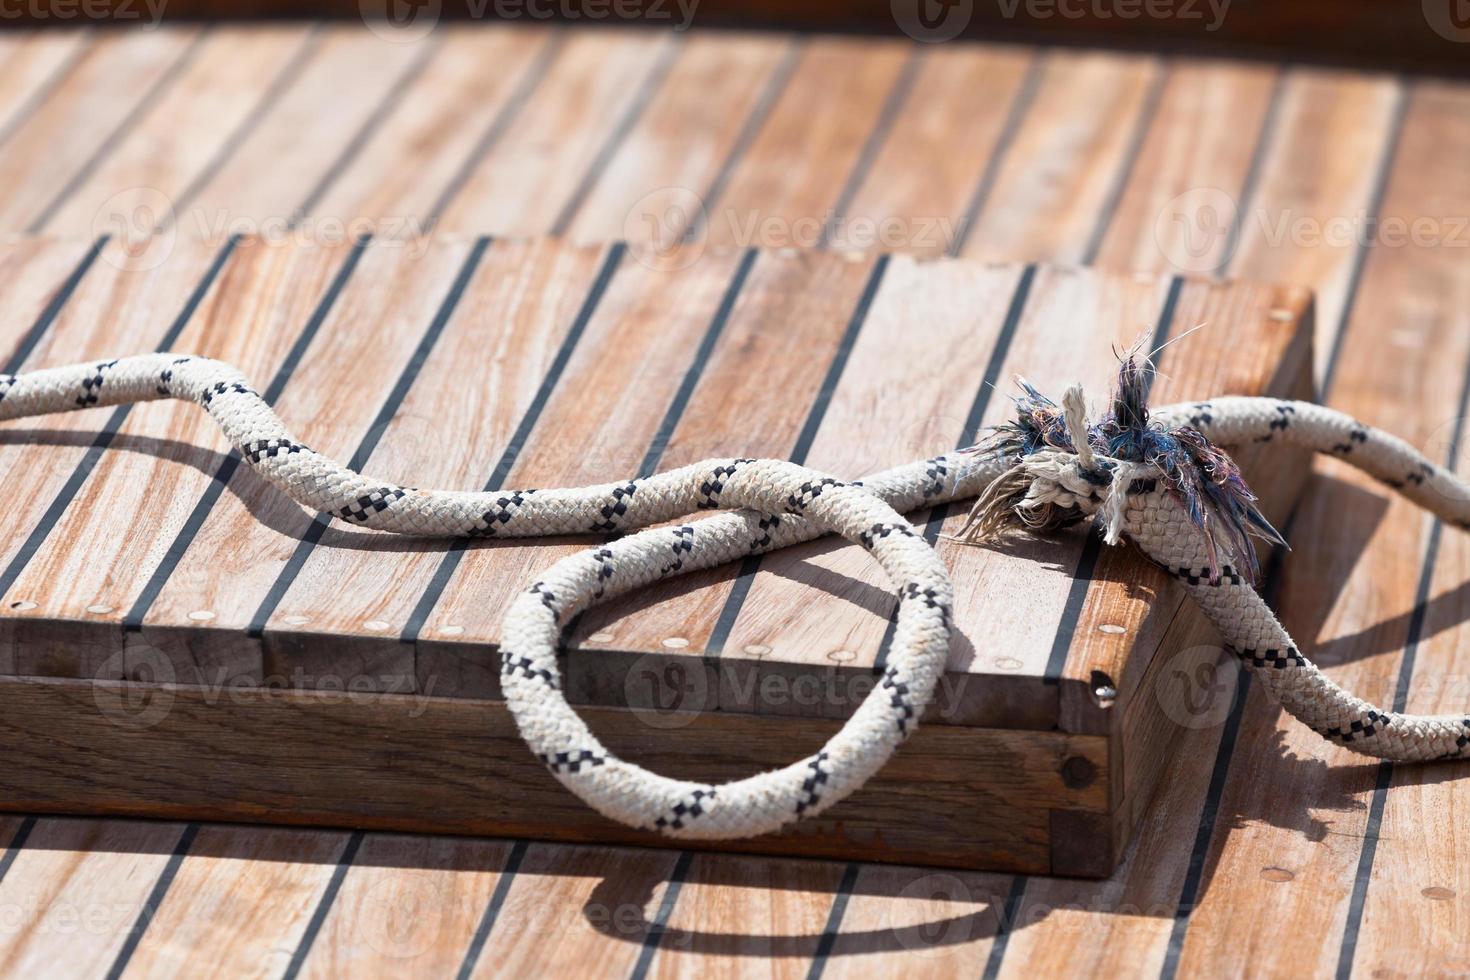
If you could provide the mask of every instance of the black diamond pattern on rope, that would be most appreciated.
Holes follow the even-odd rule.
[[[249,462],[256,465],[263,459],[312,451],[306,447],[285,439],[256,440],[243,444],[240,448],[242,453]]]
[[[720,507],[719,496],[724,489],[726,481],[737,472],[739,468],[754,461],[746,458],[734,459],[728,464],[716,466],[709,477],[700,484],[699,491],[702,496],[696,507],[704,509],[712,509]]]
[[[1269,668],[1282,669],[1294,666],[1305,666],[1307,661],[1293,646],[1283,650],[1272,648],[1258,650],[1253,648],[1238,649],[1231,647],[1232,651],[1242,660],[1257,668]]]
[[[1325,737],[1339,741],[1345,744],[1361,739],[1367,739],[1391,725],[1391,717],[1375,710],[1369,710],[1364,719],[1353,720],[1346,728],[1336,727],[1317,729],[1318,733]]]
[[[593,595],[594,599],[601,599],[605,593],[606,586],[615,573],[615,569],[612,562],[613,552],[605,547],[594,552],[592,557],[598,563],[597,584]]]
[[[915,537],[912,527],[906,523],[875,523],[870,528],[859,535],[860,544],[866,549],[871,551],[874,547],[877,540],[886,538],[893,534],[906,537]]]
[[[592,768],[604,765],[607,758],[589,750],[584,749],[570,752],[557,752],[553,754],[542,753],[537,756],[553,773],[578,773],[584,768]]]
[[[201,403],[204,407],[208,408],[217,396],[227,394],[241,394],[248,395],[258,398],[258,394],[243,383],[237,382],[217,382],[201,394]]]
[[[1189,417],[1189,424],[1193,427],[1197,428],[1213,425],[1212,402],[1202,402],[1194,404],[1192,413]]]
[[[509,651],[501,651],[501,672],[503,676],[513,676],[517,674],[533,680],[540,680],[553,690],[559,690],[559,679],[553,672],[536,666],[535,662],[528,657],[517,655]]]
[[[1235,568],[1227,564],[1220,566],[1220,578],[1216,581],[1212,581],[1210,577],[1210,570],[1205,567],[1194,569],[1182,566],[1167,570],[1174,576],[1194,586],[1203,585],[1219,586],[1227,584],[1238,585],[1243,584],[1243,578]]]
[[[948,469],[942,457],[934,457],[925,462],[925,484],[922,489],[922,496],[926,500],[943,492],[945,478],[948,474]]]
[[[908,582],[900,594],[900,604],[917,600],[922,601],[927,608],[936,609],[940,612],[942,621],[948,629],[951,619],[951,607],[941,599],[938,592],[933,587],[921,587],[916,583]]]
[[[1366,443],[1368,436],[1368,430],[1360,425],[1357,425],[1348,432],[1348,442],[1337,443],[1332,448],[1333,453],[1345,455],[1353,451],[1357,444]]]
[[[685,558],[692,552],[695,529],[687,525],[672,528],[674,539],[671,545],[674,560],[660,568],[660,575],[667,575],[677,572],[683,568]]]
[[[667,828],[680,829],[684,827],[687,821],[695,819],[706,813],[705,801],[715,798],[717,789],[695,789],[691,795],[691,802],[680,801],[671,808],[668,815],[659,817],[655,822],[655,828],[661,830]]]
[[[779,527],[781,522],[780,515],[771,514],[761,516],[757,522],[762,535],[752,540],[749,548],[750,554],[757,554],[772,546],[773,538],[771,532]]]
[[[897,666],[888,666],[883,676],[881,687],[890,693],[890,705],[898,711],[896,722],[899,733],[905,736],[909,733],[909,726],[915,715],[909,684],[898,680]]]
[[[620,519],[627,513],[627,500],[633,496],[637,488],[636,483],[631,482],[611,490],[612,503],[604,505],[600,511],[603,520],[592,525],[590,529],[595,532],[609,532],[617,529]]]
[[[799,816],[819,802],[830,777],[830,771],[823,768],[829,757],[827,751],[821,751],[811,758],[807,764],[812,773],[804,779],[802,785],[803,796],[796,802],[795,813]]]
[[[406,490],[395,487],[382,487],[360,497],[352,503],[340,509],[337,514],[341,519],[355,523],[364,523],[372,516],[383,511],[395,501],[405,496]]]
[[[116,359],[97,364],[94,373],[81,381],[82,393],[77,397],[75,402],[78,407],[84,407],[97,404],[99,400],[101,388],[104,382],[104,372],[117,364]]]
[[[816,481],[809,481],[802,484],[798,491],[788,496],[787,505],[787,512],[794,514],[799,514],[805,511],[808,506],[828,488],[845,485],[840,481],[828,476]]]
[[[534,488],[514,492],[497,498],[493,508],[484,512],[480,519],[479,525],[470,529],[468,533],[472,536],[481,537],[492,537],[513,518],[526,501],[527,497],[537,492]]]

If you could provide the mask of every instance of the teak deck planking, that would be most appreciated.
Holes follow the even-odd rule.
[[[1240,736],[1275,718],[1275,711],[1257,710],[1224,724],[1187,731],[1177,752],[1179,766],[1160,787],[1136,846],[1119,874],[1097,884],[983,876],[997,884],[990,892],[973,891],[984,915],[959,918],[960,932],[946,926],[934,947],[918,946],[925,958],[901,960],[967,972],[1011,975],[1053,965],[1104,972],[1110,964],[1174,976],[1186,939],[1193,963],[1204,963],[1203,951],[1243,955],[1219,921],[1192,915],[1202,896],[1250,905],[1258,895],[1283,892],[1283,908],[1310,906],[1321,892],[1299,887],[1299,867],[1245,865],[1229,877],[1216,875],[1209,853],[1231,837],[1249,831],[1267,856],[1302,833],[1298,823],[1273,824],[1271,814],[1223,800],[1210,787],[1228,776],[1250,782],[1273,764],[1243,744]],[[1160,159],[1146,148],[1165,131],[1182,147],[1206,145],[1223,124],[1220,114],[1148,119],[1143,153],[1125,167],[1127,182],[1115,215],[1104,210],[1089,217],[1106,232],[1096,262],[1111,267],[1174,271],[1152,236],[1153,215],[1129,219],[1130,203],[1169,180],[1183,186],[1218,186],[1239,201],[1255,186],[1260,213],[1277,221],[1284,209],[1300,213],[1309,194],[1316,217],[1341,219],[1385,213],[1375,185],[1388,178],[1436,196],[1396,200],[1399,217],[1432,216],[1448,234],[1444,221],[1470,205],[1453,180],[1418,181],[1440,157],[1431,151],[1405,153],[1410,146],[1455,147],[1464,132],[1464,86],[1283,66],[1263,117],[1256,89],[1248,86],[1225,110],[1232,160],[1249,144],[1265,148],[1237,183],[1211,159]],[[1319,371],[1326,369],[1335,339],[1383,350],[1386,337],[1412,340],[1395,319],[1407,313],[1410,323],[1431,324],[1453,312],[1466,280],[1452,249],[1325,248],[1308,240],[1264,236],[1260,220],[1240,227],[1241,246],[1226,271],[1271,280],[1297,281],[1325,290],[1319,317]],[[1406,833],[1405,854],[1393,840],[1329,833],[1322,841],[1361,854],[1356,866],[1338,860],[1329,888],[1363,895],[1362,911],[1333,907],[1342,924],[1321,948],[1322,969],[1333,969],[1333,955],[1362,972],[1417,961],[1429,969],[1448,969],[1460,962],[1463,884],[1443,872],[1454,859],[1429,860]],[[67,91],[78,80],[75,55],[108,38],[106,34],[17,35],[20,53],[49,47],[54,73],[24,66],[15,55],[0,63],[0,72],[19,72],[31,91],[3,86],[18,108],[5,120],[0,157],[23,158],[40,154],[46,138],[25,139],[30,117],[79,104],[102,124],[69,128],[76,138],[100,144],[119,120],[116,111]],[[894,933],[884,918],[876,933],[859,934],[862,956],[850,956],[845,937],[869,908],[892,909],[900,918],[923,907],[952,908],[947,896],[929,903],[930,893],[869,892],[874,878],[911,874],[920,882],[930,874],[865,866],[850,889],[846,877],[834,893],[811,893],[809,899],[831,909],[825,934],[833,939],[831,956],[818,956],[816,972],[859,969],[883,956],[904,956],[914,947],[897,941],[934,933]],[[1453,847],[1440,814],[1453,811],[1461,790],[1445,769],[1416,778],[1411,771],[1393,772],[1390,785],[1342,799],[1312,783],[1297,787],[1293,799],[1322,802],[1326,820],[1340,820],[1342,806],[1379,807],[1385,828],[1414,829],[1422,839]],[[1443,539],[1419,668],[1411,686],[1411,705],[1418,708],[1421,689],[1451,711],[1464,702],[1452,684],[1440,690],[1434,675],[1454,670],[1447,660],[1459,606],[1449,550],[1458,536],[1448,532]],[[434,158],[432,145],[417,164],[411,145],[340,161],[342,150],[309,131],[299,150],[318,155],[324,171],[343,181],[380,167],[382,183]],[[672,872],[666,852],[624,851],[532,845],[532,850],[564,851],[563,872],[572,875],[604,854],[625,856],[609,865],[612,883],[642,876],[659,883]],[[738,940],[665,948],[656,938],[644,968],[733,969],[752,965]],[[620,964],[628,947],[645,936],[597,930],[582,916],[558,918],[558,942],[582,954]],[[1304,949],[1296,917],[1281,914],[1231,922],[1253,934],[1247,949],[1282,956]],[[1410,272],[1427,262],[1440,270],[1431,287],[1405,290],[1401,280],[1379,279],[1372,271],[1391,258]],[[219,962],[210,946],[190,946],[186,915],[163,933],[186,962],[215,967]],[[1371,417],[1380,407],[1371,377],[1333,397],[1337,406]],[[947,45],[928,48],[926,65],[940,54],[959,50],[997,67],[1025,49]],[[435,98],[409,91],[382,125],[437,110],[447,92],[440,88]],[[6,852],[13,863],[0,888],[5,899],[24,898],[37,880],[15,874],[28,850],[24,845]],[[546,891],[548,905],[539,905],[513,874],[510,889],[524,898],[517,924],[550,917],[558,892]],[[926,69],[921,67],[913,93],[890,133],[898,131],[918,104],[933,106],[940,96],[925,86]],[[280,124],[266,110],[232,135],[243,147]],[[1333,631],[1346,636],[1375,625],[1372,611],[1348,608]],[[483,956],[471,956],[471,965],[491,969],[495,951],[524,932],[491,930]],[[1158,106],[1162,112],[1191,66],[1206,63],[1174,60]],[[521,28],[477,30],[480,45],[506,34],[539,46],[545,35]],[[96,943],[110,943],[110,932],[71,935],[68,950],[79,956]],[[763,931],[735,911],[720,931],[737,937]],[[1451,411],[1412,390],[1406,404],[1448,420]],[[1004,161],[1011,143],[1000,137],[991,161],[975,161],[977,171],[989,173]],[[697,140],[728,116],[712,103],[711,112],[687,138]],[[1301,551],[1283,566],[1314,575],[1313,551]],[[309,189],[298,167],[279,176],[304,200]],[[97,839],[96,850],[73,856],[80,863],[108,859],[107,840]],[[1381,541],[1358,558],[1369,566],[1396,545]],[[652,919],[663,901],[660,893],[636,896]],[[636,126],[623,143],[623,153],[636,154],[644,144]],[[61,233],[84,236],[93,233],[90,219],[77,226],[50,226]],[[946,154],[963,126],[951,126],[950,138],[934,142],[934,153]],[[1015,228],[1043,227],[1024,211],[1012,211]],[[1023,100],[1015,115],[1023,126],[1038,110]],[[651,189],[634,181],[624,199],[635,202]],[[1311,506],[1330,511],[1338,502],[1329,492]],[[52,193],[71,175],[47,171]],[[740,863],[752,874],[769,859],[747,858]],[[1437,116],[1414,110],[1426,104],[1448,107]],[[1317,759],[1319,748],[1308,740],[1299,754]],[[1058,252],[1039,255],[1049,259],[1077,243],[1052,241]],[[105,181],[108,170],[105,154],[93,172]],[[391,969],[403,961],[384,956],[378,968]],[[991,111],[969,101],[954,111]],[[1024,899],[1029,914],[1019,919],[1004,913],[1018,910]],[[913,167],[937,167],[935,160],[910,159]],[[319,865],[324,888],[334,866]],[[1015,922],[996,939],[997,915],[1003,923]],[[156,924],[142,931],[145,944],[155,938]],[[226,160],[237,150],[232,145],[217,148]],[[52,457],[72,452],[62,447],[46,447]],[[318,86],[315,98],[328,99],[334,92]],[[1375,308],[1373,319],[1354,311],[1364,306]],[[172,900],[167,885],[160,888],[165,908]],[[348,858],[347,881],[360,872]],[[264,874],[270,862],[248,865]],[[14,303],[18,294],[14,283],[6,294]],[[760,128],[757,118],[744,121],[746,128]],[[1117,62],[1136,60],[1132,55],[1113,55]],[[288,947],[300,929],[279,941]],[[591,891],[592,880],[571,878]],[[69,158],[81,162],[91,146]],[[936,912],[921,921],[946,921]],[[1338,153],[1338,143],[1360,149]],[[1425,810],[1405,810],[1421,799]],[[554,879],[533,879],[542,889]],[[247,837],[264,831],[237,829]],[[778,90],[780,77],[765,80]]]
[[[712,249],[650,269],[624,247],[441,238],[314,248],[233,240],[218,252],[188,243],[139,278],[150,283],[177,265],[199,281],[159,345],[224,357],[258,379],[288,424],[319,451],[393,480],[494,487],[575,483],[740,452],[792,456],[844,475],[935,452],[925,425],[939,419],[939,450],[974,439],[978,422],[1004,417],[990,390],[1008,358],[1031,359],[1044,385],[1078,372],[1101,385],[1110,348],[1132,342],[1138,321],[1212,309],[1250,357],[1197,347],[1178,359],[1176,387],[1290,393],[1306,382],[1307,301],[1304,292],[1045,268],[921,262],[814,251],[771,254]],[[269,491],[220,447],[207,418],[185,404],[156,404],[116,413],[108,431],[115,446],[21,515],[41,524],[10,571],[0,635],[13,660],[6,725],[34,735],[66,716],[67,740],[16,763],[6,802],[126,813],[647,841],[590,815],[518,752],[492,671],[499,612],[538,567],[519,545],[417,547],[376,534],[334,528]],[[1053,645],[1068,634],[1080,534],[1053,543],[1058,568],[1022,579],[1034,622],[1002,619],[1006,593],[966,586],[999,553],[967,548],[947,555],[962,586],[955,616],[963,637],[928,731],[863,799],[816,826],[738,847],[971,866],[1101,875],[1113,866],[1131,832],[1125,769],[1157,754],[1128,744],[1119,721],[1132,708],[1135,684],[1109,710],[1070,690],[1122,681],[1123,649],[1147,662],[1161,653],[1156,636],[1137,643],[1148,602],[1132,602],[1116,641]],[[869,688],[892,599],[848,549],[832,579],[861,585],[867,610],[854,624],[841,588],[786,589],[791,566],[712,571],[710,588],[621,604],[584,627],[607,648],[570,657],[567,687],[591,705],[609,743],[685,775],[723,779],[821,742]],[[807,635],[785,642],[779,621],[721,660],[720,624],[739,638],[752,584],[759,607],[799,603],[841,633],[869,635],[837,661]],[[1116,608],[1124,581],[1144,582],[1172,620],[1175,589],[1134,556],[1092,589],[1095,603]],[[893,393],[925,386],[936,400],[897,413],[903,446],[866,445]],[[709,680],[668,719],[668,690],[641,691],[673,670]],[[972,349],[937,375],[907,352],[968,343]],[[814,711],[764,693],[775,676],[823,700]],[[88,744],[130,761],[103,777],[77,749]],[[985,676],[1011,674],[1006,697],[977,701]],[[120,702],[137,683],[159,700],[135,714]],[[66,317],[52,329],[55,347],[91,325]],[[119,509],[155,533],[112,535]],[[362,748],[386,737],[389,757],[414,760],[406,769]],[[931,817],[903,816],[915,793],[931,800]],[[992,656],[1039,646],[1053,661]],[[420,636],[432,637],[427,663],[417,657]],[[342,689],[388,696],[340,699]],[[675,727],[676,751],[657,736]],[[741,743],[739,759],[713,750]],[[45,678],[78,678],[53,690]]]

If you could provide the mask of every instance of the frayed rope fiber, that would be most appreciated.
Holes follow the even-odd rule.
[[[1289,712],[1324,736],[1366,755],[1404,762],[1459,757],[1470,743],[1470,718],[1411,716],[1379,709],[1338,688],[1305,658],[1253,587],[1260,573],[1251,537],[1282,543],[1222,446],[1277,439],[1348,460],[1459,528],[1470,526],[1470,487],[1399,439],[1316,404],[1234,396],[1151,411],[1146,401],[1152,367],[1127,356],[1106,415],[1089,424],[1081,388],[1068,389],[1059,406],[1023,381],[1016,421],[998,427],[977,447],[900,466],[852,484],[786,462],[749,459],[710,460],[644,478],[574,489],[471,492],[425,490],[385,484],[343,467],[299,443],[235,367],[203,357],[152,354],[0,377],[0,420],[165,398],[199,403],[258,474],[302,505],[362,527],[420,536],[509,538],[641,530],[559,561],[514,599],[504,621],[500,664],[506,701],[529,748],[558,780],[601,813],[625,824],[678,838],[737,838],[766,833],[823,811],[861,786],[914,731],[948,657],[953,591],[944,566],[901,514],[918,508],[979,496],[961,535],[975,541],[1096,519],[1109,544],[1128,539],[1182,582],[1244,664]],[[871,551],[899,592],[896,625],[886,668],[873,692],[821,751],[779,769],[718,786],[664,778],[611,755],[567,704],[555,653],[563,625],[594,604],[662,579],[789,546],[830,531]],[[687,523],[650,528],[708,508],[722,513]]]

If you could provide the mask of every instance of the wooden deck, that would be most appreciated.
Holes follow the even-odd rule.
[[[1124,272],[1220,274],[1315,288],[1320,396],[1454,463],[1470,358],[1470,88],[1466,84],[1254,63],[1173,61],[1106,53],[820,38],[465,28],[398,45],[361,31],[288,27],[0,36],[0,229],[62,236],[53,248],[79,262],[98,231],[222,238],[235,231],[371,231],[389,239],[424,230],[667,241],[685,234],[690,189],[705,208],[694,237],[739,246],[873,248],[1019,262],[1082,263]],[[0,819],[0,967],[144,974],[219,968],[275,976],[327,971],[505,973],[562,965],[642,975],[713,971],[812,974],[891,968],[989,976],[1054,972],[1385,976],[1470,969],[1470,874],[1454,831],[1466,766],[1417,769],[1367,764],[1295,725],[1241,678],[1222,676],[1197,693],[1228,699],[1217,723],[1188,729],[1123,868],[1103,883],[667,851],[57,817]],[[1463,631],[1470,543],[1331,461],[1321,463],[1289,528],[1295,547],[1272,579],[1285,623],[1334,677],[1362,696],[1419,711],[1460,710],[1470,698]],[[89,447],[100,423],[88,418],[69,430],[95,474],[116,453]],[[117,295],[68,312],[106,332]],[[28,297],[8,292],[8,311],[59,305],[55,283]],[[892,232],[879,242],[858,240],[868,224]]]

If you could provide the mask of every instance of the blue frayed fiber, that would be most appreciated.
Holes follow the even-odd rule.
[[[1177,498],[1206,543],[1212,580],[1219,581],[1221,551],[1230,554],[1255,583],[1261,572],[1252,539],[1256,535],[1273,544],[1286,543],[1257,507],[1257,501],[1232,457],[1188,425],[1166,427],[1149,419],[1148,398],[1155,372],[1152,363],[1130,355],[1122,360],[1107,415],[1086,427],[1088,445],[1099,458],[1098,477],[1106,482],[1113,460],[1144,465],[1155,471],[1163,487]],[[1078,452],[1061,406],[1018,377],[1022,394],[1015,396],[1016,420],[996,426],[976,450],[1016,458],[1018,462],[1043,450]],[[1060,515],[1049,524],[1068,523],[1086,516],[1079,508],[1075,513]]]

